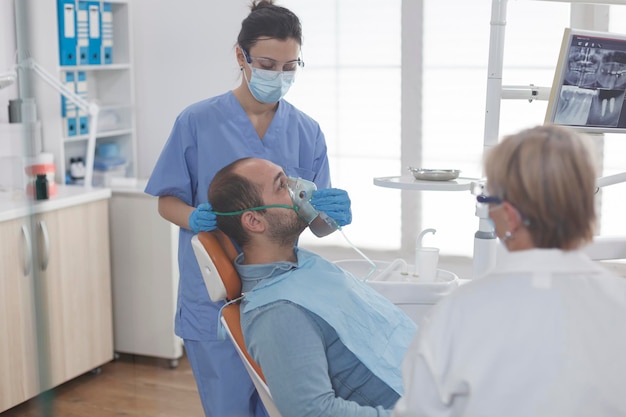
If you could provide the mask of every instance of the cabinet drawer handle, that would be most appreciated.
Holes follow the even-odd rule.
[[[21,229],[23,238],[23,243],[24,243],[23,247],[24,249],[23,253],[24,257],[24,276],[30,275],[32,267],[32,249],[30,235],[28,229],[26,225],[22,225]]]
[[[49,248],[50,250],[49,240],[49,236],[46,224],[43,220],[38,222],[39,227],[41,231],[42,236],[44,245],[44,250],[42,255],[41,264],[41,270],[44,271],[46,270],[49,262],[50,255]]]

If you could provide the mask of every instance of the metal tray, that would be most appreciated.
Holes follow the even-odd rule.
[[[431,169],[417,168],[409,167],[408,170],[411,171],[414,177],[419,180],[436,181],[446,181],[453,180],[459,177],[461,170],[447,169]]]

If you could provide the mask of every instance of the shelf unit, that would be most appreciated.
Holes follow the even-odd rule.
[[[27,13],[24,19],[28,39],[25,49],[26,54],[61,82],[65,80],[65,73],[69,71],[84,71],[87,76],[87,100],[100,106],[96,144],[115,142],[119,148],[119,156],[126,159],[126,177],[136,177],[137,170],[134,83],[134,76],[132,60],[131,9],[129,0],[109,0],[100,3],[100,11],[103,3],[110,3],[112,8],[113,46],[113,60],[112,64],[67,66],[60,64],[58,33],[57,0],[25,0]],[[81,157],[86,160],[88,135],[67,136],[64,127],[60,94],[38,77],[29,77],[32,83],[38,118],[42,123],[42,151],[54,154],[56,169],[55,179],[57,183],[65,183],[65,174],[69,170],[70,158]]]

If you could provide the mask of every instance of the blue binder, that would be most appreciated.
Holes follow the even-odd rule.
[[[88,93],[87,73],[83,71],[78,71],[76,79],[76,94],[87,101]],[[78,131],[80,135],[85,135],[89,133],[88,113],[84,110],[78,108]]]
[[[102,20],[101,24],[102,28],[102,45],[103,51],[102,58],[103,64],[113,64],[113,18],[112,7],[111,3],[105,2],[102,5],[102,15],[101,13]]]
[[[102,63],[101,54],[102,43],[101,28],[101,20],[100,1],[89,1],[88,4],[89,37],[89,64],[94,65],[98,65]]]
[[[77,107],[75,103],[63,96],[61,96],[61,110],[64,123],[64,133],[66,137],[76,136],[78,132],[77,121]],[[64,86],[73,93],[75,90],[75,73],[71,71],[66,71],[64,79]]]
[[[78,1],[77,24],[77,35],[78,57],[78,64],[83,65],[89,64],[89,28],[88,5],[88,1]]]
[[[76,65],[77,60],[76,53],[77,42],[76,29],[76,19],[75,0],[58,0],[57,4],[58,10],[59,45],[60,61],[60,65]]]

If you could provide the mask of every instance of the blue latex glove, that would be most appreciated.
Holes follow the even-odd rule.
[[[344,226],[350,224],[352,220],[351,207],[351,203],[348,194],[345,190],[333,188],[328,188],[324,189],[316,190],[312,193],[311,203],[316,210],[324,212],[339,224],[339,226]]]
[[[209,231],[213,230],[217,228],[216,221],[216,215],[212,211],[212,206],[208,203],[202,203],[193,211],[189,217],[189,226],[192,231],[196,234],[202,231]]]

